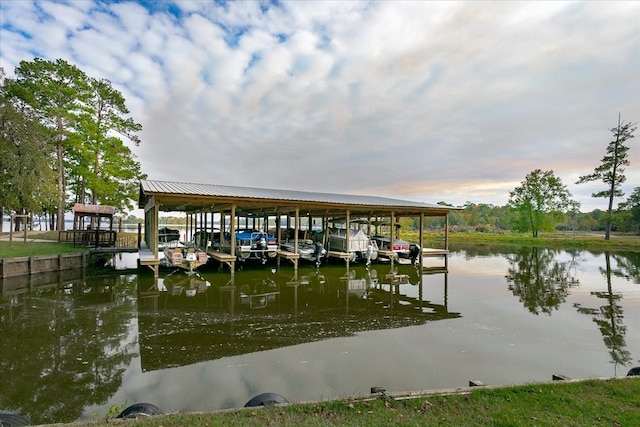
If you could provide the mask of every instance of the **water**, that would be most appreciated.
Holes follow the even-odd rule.
[[[410,266],[396,266],[398,274],[407,275],[408,283],[398,283],[390,294],[390,265],[345,268],[342,264],[299,269],[296,277],[291,265],[248,267],[234,275],[212,268],[195,277],[163,271],[156,286],[150,272],[83,270],[3,280],[0,302],[0,362],[4,380],[0,392],[0,411],[16,411],[36,423],[68,422],[103,417],[112,405],[152,402],[165,411],[204,411],[241,406],[261,392],[277,392],[292,402],[328,399],[367,394],[373,385],[392,391],[420,390],[466,386],[469,380],[480,380],[488,384],[509,384],[550,380],[555,372],[575,378],[624,376],[631,366],[640,366],[640,253],[613,254],[522,248],[480,247],[461,248],[449,254],[448,273],[419,274]],[[117,269],[135,265],[135,258],[124,255],[114,262]]]

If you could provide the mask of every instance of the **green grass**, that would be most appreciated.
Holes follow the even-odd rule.
[[[25,243],[22,238],[18,239],[14,239],[11,243],[11,249],[9,246],[9,241],[0,240],[0,258],[9,258],[44,255],[56,255],[73,252],[79,252],[86,251],[88,248],[78,247],[74,247],[73,244],[68,243],[48,242],[36,242],[28,241]]]
[[[464,394],[430,394],[404,399],[382,396],[372,399],[352,399],[262,408],[247,408],[210,413],[174,414],[142,418],[136,420],[122,421],[123,425],[132,425],[145,427],[170,426],[371,426],[531,426],[629,426],[640,425],[640,378],[630,377],[608,380],[595,379],[575,382],[534,384],[499,388],[480,388]],[[75,424],[75,426],[114,426],[114,420]]]

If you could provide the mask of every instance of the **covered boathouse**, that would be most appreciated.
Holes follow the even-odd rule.
[[[424,254],[445,256],[448,251],[448,216],[451,211],[459,208],[382,197],[287,190],[240,187],[223,185],[188,183],[152,180],[141,180],[138,205],[145,212],[145,224],[144,243],[140,251],[140,264],[150,266],[157,275],[159,262],[159,249],[158,234],[159,212],[184,212],[190,220],[194,231],[207,230],[206,225],[214,223],[214,214],[218,219],[221,230],[230,232],[230,250],[228,254],[213,247],[206,250],[213,259],[229,266],[233,274],[235,266],[235,231],[243,219],[245,226],[252,220],[255,227],[256,219],[265,232],[269,223],[278,224],[275,231],[279,247],[281,240],[281,225],[283,221],[294,230],[295,246],[294,253],[278,249],[278,261],[282,258],[292,261],[296,267],[299,256],[297,252],[301,217],[309,218],[308,223],[320,223],[325,230],[328,223],[339,220],[346,224],[356,219],[386,218],[389,224],[395,224],[401,217],[419,218],[420,228],[419,243],[422,248],[424,217],[443,217],[445,221],[445,240],[443,249],[422,249]],[[349,263],[349,253],[328,252],[329,257],[340,258]],[[395,227],[389,227],[390,241],[395,239]],[[200,229],[196,219],[200,218]]]

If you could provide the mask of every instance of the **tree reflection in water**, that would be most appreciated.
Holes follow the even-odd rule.
[[[0,372],[19,372],[21,375],[4,375],[0,393],[0,409],[19,413],[35,424],[71,421],[78,419],[87,405],[105,403],[121,386],[123,374],[135,353],[135,338],[129,338],[134,301],[125,294],[131,278],[126,276],[84,277],[67,280],[60,276],[69,273],[65,272],[28,278],[25,289],[20,283],[9,292],[3,292],[3,297],[9,297],[10,310],[0,310],[0,326],[3,334],[0,355]]]
[[[557,310],[566,299],[569,288],[580,285],[575,276],[575,268],[578,262],[577,254],[573,253],[570,261],[557,260],[558,250],[532,247],[522,247],[514,253],[504,255],[510,264],[505,277],[507,281],[509,290],[513,292],[530,312],[536,315],[542,313],[550,315],[553,310]]]
[[[594,321],[597,325],[603,337],[604,342],[609,351],[611,362],[615,365],[616,369],[620,365],[624,366],[630,363],[632,358],[630,352],[626,350],[625,336],[627,328],[623,323],[623,311],[622,307],[618,302],[622,299],[622,295],[614,293],[612,286],[611,275],[630,278],[631,274],[635,271],[636,275],[635,279],[637,284],[637,278],[638,264],[634,264],[630,257],[628,263],[622,262],[622,257],[613,256],[618,262],[618,268],[613,271],[611,267],[610,252],[605,252],[605,268],[599,268],[601,274],[606,278],[607,286],[607,292],[597,291],[590,294],[604,300],[606,304],[598,308],[590,308],[584,307],[580,304],[574,304],[579,313],[591,315]]]

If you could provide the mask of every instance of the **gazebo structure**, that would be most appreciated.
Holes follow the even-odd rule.
[[[66,241],[73,241],[74,245],[94,247],[114,247],[117,239],[117,232],[114,228],[114,216],[116,212],[116,208],[112,206],[102,205],[80,204],[75,204],[72,209],[74,216],[72,238],[67,231],[66,237]]]
[[[145,236],[146,249],[140,252],[140,264],[150,266],[156,273],[159,262],[158,251],[158,219],[160,211],[183,212],[189,217],[200,216],[203,226],[214,223],[214,215],[218,216],[221,230],[230,232],[230,253],[224,253],[213,248],[206,251],[213,258],[230,266],[233,273],[235,260],[235,231],[242,219],[246,225],[249,220],[264,225],[270,222],[278,225],[276,229],[278,243],[283,219],[293,224],[294,236],[298,235],[301,216],[309,218],[309,223],[316,222],[324,225],[338,217],[348,225],[351,219],[385,217],[392,225],[401,217],[420,218],[420,243],[422,247],[424,222],[424,217],[443,217],[445,221],[445,247],[436,251],[431,250],[430,255],[448,253],[448,213],[459,208],[382,197],[241,187],[209,184],[200,184],[150,180],[144,180],[140,182],[139,207],[145,211]],[[278,249],[278,258],[290,259],[297,267],[298,254]],[[330,253],[332,257],[343,258],[348,264],[348,254]],[[395,228],[390,226],[390,241],[394,240]]]

